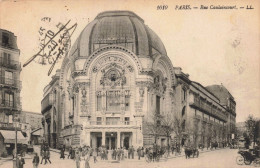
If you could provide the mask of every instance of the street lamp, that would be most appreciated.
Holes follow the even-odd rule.
[[[13,162],[13,168],[18,168],[19,167],[18,164],[18,157],[17,152],[18,154],[17,149],[17,129],[19,126],[19,118],[15,117],[17,118],[14,118],[14,122],[15,132],[15,162]]]

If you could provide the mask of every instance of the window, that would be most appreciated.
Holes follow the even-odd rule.
[[[2,36],[2,41],[3,45],[8,45],[9,43],[9,37],[8,33],[4,33],[3,31]]]
[[[13,78],[13,72],[7,71],[5,71],[5,84],[9,84],[12,85],[14,83]]]
[[[130,123],[130,118],[129,117],[125,117],[125,125],[129,125]]]
[[[0,106],[3,102],[2,93],[0,90]]]
[[[53,124],[53,131],[55,134],[56,130],[56,121],[54,119]]]
[[[182,118],[185,114],[185,105],[182,110]],[[196,113],[196,112],[195,111],[195,113]]]
[[[107,111],[120,111],[120,91],[107,91],[106,103]]]
[[[11,62],[11,55],[7,53],[3,53],[4,57],[3,58],[3,62],[5,65],[9,65]]]
[[[13,93],[5,93],[5,105],[11,107],[15,106],[14,105],[13,98]]]
[[[97,123],[95,124],[100,125],[102,124],[102,118],[101,117],[97,117]]]
[[[74,115],[75,105],[75,99],[76,98],[72,97],[72,115]]]
[[[120,120],[120,117],[106,117],[106,125],[118,125]]]
[[[160,114],[160,96],[156,95],[156,113],[159,114]]]
[[[126,96],[125,97],[125,111],[129,111],[130,107],[130,96],[128,95]]]
[[[4,115],[4,123],[8,123],[9,119],[9,115]]]
[[[102,109],[102,99],[100,98],[102,98],[100,90],[97,94],[97,111],[101,111]]]
[[[186,99],[186,90],[184,89],[182,89],[182,101],[185,101]]]
[[[13,123],[13,116],[11,115],[9,115],[9,123]]]

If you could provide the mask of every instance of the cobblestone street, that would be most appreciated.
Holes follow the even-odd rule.
[[[162,160],[159,162],[147,163],[144,158],[137,160],[137,156],[135,159],[131,160],[125,159],[127,160],[120,161],[120,163],[111,160],[105,161],[101,161],[99,157],[97,163],[93,163],[93,159],[91,156],[90,165],[91,168],[101,168],[105,167],[112,168],[142,168],[146,167],[153,168],[164,168],[169,167],[169,168],[173,167],[182,168],[190,167],[197,168],[209,168],[207,167],[214,168],[233,168],[254,167],[252,166],[248,166],[244,165],[240,166],[236,164],[236,156],[238,156],[236,149],[229,149],[225,148],[227,149],[222,149],[210,151],[205,152],[201,153],[199,158],[195,158],[185,159],[185,156],[171,158],[166,161]],[[58,153],[52,152],[51,157],[52,164],[40,165],[39,164],[39,168],[73,168],[77,166],[74,161],[70,159],[61,160]],[[10,168],[13,166],[11,161],[7,161],[0,165],[1,168]],[[25,159],[26,164],[23,166],[26,168],[33,168],[32,159]]]

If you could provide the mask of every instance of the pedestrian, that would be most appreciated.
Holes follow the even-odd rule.
[[[50,151],[48,147],[46,151],[45,164],[49,161],[50,165],[51,164],[50,157]]]
[[[41,159],[41,163],[39,164],[42,164],[42,161],[46,159],[45,158],[44,156],[45,156],[43,147],[40,152]]]
[[[138,160],[140,160],[141,154],[141,147],[139,146],[138,150],[137,148]]]
[[[39,157],[37,153],[36,152],[32,162],[33,163],[33,167],[36,168],[38,168],[39,162]]]
[[[63,147],[61,147],[60,152],[60,159],[64,159],[65,157],[65,148]]]
[[[74,159],[76,162],[76,168],[80,168],[80,163],[81,159],[80,156],[79,151],[76,151]]]
[[[121,147],[121,156],[122,156],[121,160],[125,160],[124,159],[125,155],[124,157],[125,154],[124,147]]]
[[[131,147],[129,147],[128,150],[128,159],[130,159],[131,151]]]
[[[98,162],[97,161],[97,148],[95,148],[92,155],[94,159],[94,163]]]
[[[118,148],[117,153],[117,158],[119,162],[121,158],[121,150],[122,149]]]
[[[128,154],[128,152],[126,148],[124,148],[124,157],[127,158],[129,157],[127,156]]]
[[[68,160],[71,156],[72,154],[72,147],[69,147],[69,151]]]
[[[18,166],[19,168],[23,168],[23,166],[25,163],[25,161],[21,154],[19,154],[18,157]]]
[[[85,159],[85,168],[90,168],[89,162],[90,156],[89,152],[88,154],[87,152]]]
[[[105,150],[105,160],[108,160],[108,151],[105,147],[104,152]]]
[[[112,154],[112,159],[115,160],[116,160],[116,151],[117,150],[113,149]]]
[[[134,151],[135,151],[133,146],[132,145],[131,149],[132,147],[131,152],[132,159],[134,159]]]

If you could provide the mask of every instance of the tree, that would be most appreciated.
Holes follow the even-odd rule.
[[[160,134],[161,136],[162,132],[162,128],[160,122],[162,120],[161,117],[162,119],[161,115],[159,115],[155,112],[154,112],[151,117],[151,119],[147,119],[145,122],[146,127],[146,131],[148,131],[148,134],[152,135],[154,138],[154,142],[157,143],[157,140]]]
[[[174,130],[174,112],[167,112],[169,113],[164,113],[164,114],[161,119],[161,128],[165,134],[165,135],[167,138],[167,146],[171,145],[170,144],[170,137],[172,133]]]
[[[253,115],[249,115],[246,121],[245,120],[245,124],[247,135],[247,136],[251,142],[254,142],[254,146],[256,141],[257,141],[258,131],[259,131],[258,124],[259,121],[256,118],[255,119]]]

